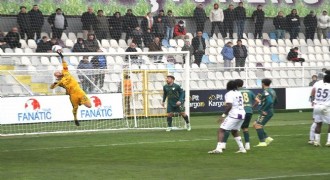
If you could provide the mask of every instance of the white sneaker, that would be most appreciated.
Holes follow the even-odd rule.
[[[168,127],[166,130],[166,132],[170,132],[172,129],[172,127]]]
[[[327,147],[330,147],[330,142],[328,142],[324,145]]]
[[[215,149],[211,151],[208,151],[208,154],[221,154],[222,152],[221,148],[220,150]]]
[[[274,139],[270,137],[269,138],[268,136],[265,140],[265,141],[267,144],[268,146]]]
[[[187,131],[191,131],[191,126],[189,122],[188,124],[186,124]]]
[[[250,150],[250,143],[245,143],[245,150]]]
[[[308,143],[308,144],[313,145],[314,145],[314,141],[313,140],[309,140]]]
[[[247,153],[246,149],[242,148],[241,148],[235,153]]]
[[[317,147],[321,146],[321,144],[315,141],[314,144],[315,147]]]

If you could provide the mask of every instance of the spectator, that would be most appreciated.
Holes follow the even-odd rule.
[[[145,47],[149,47],[150,43],[154,40],[154,36],[153,33],[152,33],[150,28],[149,27],[145,33],[144,31],[143,38],[143,42]]]
[[[144,34],[147,30],[148,29],[152,29],[154,21],[153,17],[152,16],[151,12],[148,12],[146,16],[144,17],[143,18],[141,22],[141,28]]]
[[[195,60],[194,64],[195,62],[199,67],[203,56],[205,53],[206,46],[205,41],[206,40],[202,37],[203,33],[202,31],[197,31],[196,35],[197,36],[192,39],[192,43],[194,55]]]
[[[25,39],[25,34],[27,35],[27,39],[33,39],[34,37],[31,31],[31,25],[30,18],[29,14],[28,14],[25,6],[21,6],[20,9],[20,11],[17,17],[17,24],[19,25],[20,31],[20,35],[21,39]]]
[[[130,57],[132,63],[136,63],[136,62],[138,59],[138,55],[126,55],[125,57],[125,61],[128,62],[129,60]],[[138,52],[136,48],[136,44],[133,42],[131,43],[130,44],[128,48],[127,48],[125,52]]]
[[[33,6],[32,10],[28,13],[30,18],[31,28],[31,32],[33,37],[35,33],[36,34],[36,38],[38,41],[41,37],[41,30],[44,23],[44,18],[42,13],[39,9],[38,5],[33,5]]]
[[[161,18],[163,23],[164,22],[166,21],[166,17],[164,13],[164,10],[162,9],[158,11],[160,12],[155,16],[153,18],[155,23],[155,20],[156,22],[158,18]]]
[[[130,79],[130,77],[127,73],[124,78],[124,83],[123,81],[124,89],[124,94],[125,98],[124,96],[125,109],[126,115],[130,115],[130,98],[132,95],[132,83]]]
[[[239,2],[238,6],[234,9],[235,15],[235,20],[237,28],[237,33],[238,39],[243,39],[244,28],[245,26],[246,14],[246,10],[243,6],[243,2]]]
[[[87,52],[98,52],[96,51],[100,49],[98,48],[100,48],[98,43],[96,39],[94,34],[88,34],[88,39],[84,41],[85,48],[87,49]]]
[[[139,26],[138,20],[136,16],[132,13],[132,9],[128,9],[126,14],[123,18],[123,30],[126,34],[126,41],[130,38],[132,37],[132,31],[138,26]]]
[[[190,57],[193,55],[194,51],[189,39],[189,36],[186,35],[184,39],[184,45],[181,50],[182,51],[189,51],[190,53]],[[185,64],[185,56],[183,56],[183,64]]]
[[[262,9],[262,5],[258,5],[257,8],[258,9],[254,11],[252,15],[252,18],[254,22],[255,26],[255,31],[254,36],[255,40],[258,36],[259,39],[262,39],[263,25],[264,27],[265,14],[263,10]]]
[[[20,37],[20,35],[19,35],[17,27],[13,27],[11,31],[7,33],[6,37],[5,35],[5,40],[8,45],[11,47],[9,48],[21,48]]]
[[[232,62],[231,64],[231,62],[234,58],[234,52],[232,47],[233,43],[231,42],[227,42],[223,49],[222,49],[221,53],[223,57],[224,61],[224,67],[226,68],[231,67]]]
[[[104,15],[104,14],[103,10],[98,10],[96,20],[97,20],[96,23],[96,29],[95,34],[96,32],[96,37],[100,42],[103,39],[107,39],[107,37],[109,26],[108,26],[109,24],[107,19]]]
[[[186,34],[186,28],[184,27],[184,23],[181,19],[176,26],[175,24],[174,31],[174,38],[177,39],[184,39],[184,38]]]
[[[306,16],[305,17],[303,22],[304,22],[305,27],[306,39],[309,39],[314,40],[314,37],[317,26],[317,18],[314,12],[315,11],[311,11],[309,12],[311,13]]]
[[[226,35],[222,37],[225,38],[227,37],[227,31],[229,34],[229,39],[233,39],[233,28],[236,15],[235,17],[235,14],[234,7],[231,3],[228,8],[225,10],[224,11],[224,34]]]
[[[155,37],[160,37],[158,38],[163,39],[164,37],[165,31],[166,33],[164,23],[162,22],[162,18],[160,17],[158,17],[154,24],[153,28],[153,32]]]
[[[88,7],[87,12],[84,12],[81,17],[82,26],[83,36],[84,39],[87,39],[88,34],[93,34],[96,32],[94,32],[96,28],[95,26],[96,26],[97,19],[93,9],[92,7]]]
[[[0,47],[4,52],[6,48],[10,48],[10,47],[5,40],[5,36],[3,32],[1,30],[0,33]]]
[[[297,47],[295,47],[289,50],[291,51],[288,53],[287,59],[290,61],[297,62],[301,62],[302,65],[304,61],[305,63],[305,59],[303,58],[298,58],[298,52],[299,48]]]
[[[142,41],[143,33],[140,27],[138,26],[133,30],[132,35],[133,33],[132,38],[133,36],[132,42],[134,42],[138,47],[142,49]]]
[[[290,34],[290,40],[292,41],[293,39],[297,39],[300,29],[300,22],[299,18],[300,18],[297,13],[297,10],[295,9],[293,9],[290,14],[286,16],[288,29]]]
[[[72,52],[88,52],[88,49],[85,48],[84,40],[81,38],[77,38],[77,42],[75,43],[73,47]]]
[[[323,38],[325,39],[329,38],[327,37],[328,35],[328,30],[330,22],[330,17],[328,15],[327,11],[323,11],[321,15],[317,18],[317,33],[318,39],[322,40],[321,39],[323,34]]]
[[[273,19],[273,24],[275,27],[276,38],[279,39],[283,39],[285,38],[285,34],[286,30],[285,32],[287,26],[286,25],[287,21],[286,23],[286,17],[285,19],[284,15],[282,11],[279,11],[277,16]]]
[[[162,45],[160,41],[160,38],[159,37],[155,37],[153,41],[153,43],[152,41],[149,45],[149,52],[160,52],[164,51],[162,49]],[[155,58],[154,59],[155,63],[162,63],[162,56],[160,55],[156,55],[151,57]]]
[[[172,12],[172,10],[168,10],[166,21],[167,22],[166,27],[166,39],[168,40],[173,38],[174,28],[176,24],[176,20]]]
[[[236,63],[235,66],[236,67],[238,71],[240,71],[244,70],[246,58],[247,58],[247,50],[246,46],[243,45],[241,40],[238,40],[237,43],[237,45],[233,46],[233,51]]]
[[[50,24],[52,31],[53,35],[53,39],[54,38],[62,39],[61,38],[63,32],[68,26],[67,20],[64,14],[60,8],[57,8],[56,11],[56,13],[53,13],[48,19],[48,23]]]
[[[121,37],[122,29],[122,18],[120,12],[116,12],[116,14],[115,12],[111,18],[110,16],[109,22],[109,26],[111,38],[115,39],[118,43]]]
[[[65,47],[64,43],[62,43],[64,42],[59,39],[55,38],[51,38],[50,42],[51,44],[51,46],[58,45],[62,47]]]
[[[214,31],[216,26],[218,26],[219,30],[220,34],[221,32],[222,37],[226,37],[226,35],[224,31],[224,23],[223,25],[224,18],[224,14],[222,9],[220,8],[218,3],[215,3],[214,5],[214,9],[211,10],[209,18],[212,26],[211,27],[211,37],[213,37]]]
[[[309,84],[309,86],[313,86],[318,80],[317,79],[317,75],[313,75],[312,78],[312,80]]]
[[[78,75],[78,77],[81,83],[82,87],[82,89],[86,92],[84,93],[89,93],[93,92],[93,84],[91,83],[94,79],[93,78],[92,72],[89,72],[93,69],[94,69],[93,64],[88,60],[88,56],[83,56],[83,59],[80,61],[78,66],[77,69],[83,69],[83,71],[80,71],[80,74],[82,75]],[[89,70],[91,70],[90,71],[86,71]]]
[[[207,18],[205,11],[203,7],[203,4],[198,4],[198,6],[196,7],[194,11],[193,18],[195,19],[196,27],[197,30],[195,31],[199,31],[203,32],[204,30],[204,25]]]
[[[94,56],[91,61],[91,62],[93,65],[94,69],[101,69],[96,75],[95,73],[94,80],[94,84],[96,85],[100,84],[99,85],[100,90],[104,85],[105,71],[103,70],[107,69],[107,61],[105,56],[103,55],[97,55],[99,56]],[[101,52],[103,51],[99,49],[97,52]]]
[[[41,41],[39,41],[39,44],[38,42],[36,52],[51,52],[52,50],[52,45],[47,36],[43,36]]]

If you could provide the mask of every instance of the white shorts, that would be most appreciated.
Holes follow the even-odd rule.
[[[221,129],[230,130],[236,130],[240,131],[241,125],[243,124],[244,120],[245,119],[239,119],[228,117],[226,117],[224,121],[220,126]]]
[[[318,123],[323,122],[329,124],[330,124],[330,108],[326,106],[322,105],[314,105],[313,114],[314,122]]]

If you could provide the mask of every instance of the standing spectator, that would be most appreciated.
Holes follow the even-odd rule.
[[[88,52],[88,49],[85,48],[85,46],[83,38],[77,38],[77,41],[74,45],[72,49],[72,52]]]
[[[88,56],[83,56],[83,58],[79,63],[77,69],[83,69],[83,71],[80,71],[80,74],[82,75],[78,75],[78,77],[81,83],[82,87],[82,88],[85,92],[86,93],[91,93],[93,90],[93,86],[91,82],[92,80],[93,82],[93,77],[92,72],[88,72],[91,71],[93,68],[94,70],[93,64],[88,60]],[[90,71],[85,71],[88,70]]]
[[[273,19],[273,24],[275,27],[276,38],[279,39],[283,39],[285,38],[285,34],[286,30],[285,32],[287,26],[286,25],[287,21],[286,23],[286,17],[285,19],[284,15],[282,11],[279,11],[277,16]]]
[[[96,85],[100,84],[99,85],[100,90],[104,85],[105,71],[103,70],[107,69],[107,61],[105,56],[103,55],[97,55],[99,56],[94,56],[91,61],[91,62],[93,65],[94,69],[100,69],[97,74],[96,73],[94,77],[95,79],[94,84]],[[99,49],[97,52],[101,52],[103,51]]]
[[[27,39],[32,39],[34,38],[32,33],[31,32],[31,27],[30,18],[29,14],[28,14],[25,6],[21,6],[20,9],[20,11],[17,17],[17,24],[18,24],[20,29],[20,33],[21,39],[25,39],[25,34],[27,35]]]
[[[5,36],[3,32],[1,30],[0,33],[0,47],[4,52],[6,48],[10,48],[10,47],[5,40]]]
[[[166,33],[164,23],[162,22],[162,18],[160,17],[158,17],[155,22],[153,26],[153,32],[155,37],[160,37],[158,38],[163,39],[164,37],[165,31]]]
[[[200,31],[203,32],[204,30],[204,25],[207,18],[205,11],[203,7],[203,4],[197,4],[199,5],[195,8],[193,16],[195,20],[196,26],[196,31]]]
[[[48,18],[48,22],[50,25],[52,29],[53,36],[51,37],[61,39],[62,34],[63,32],[68,26],[67,20],[64,14],[60,8],[57,8],[56,11],[56,13],[54,13]]]
[[[234,7],[231,3],[228,8],[225,10],[224,11],[224,30],[225,36],[222,37],[225,38],[227,37],[227,31],[229,34],[229,39],[233,39],[233,28],[236,15],[235,17],[235,14]]]
[[[29,14],[31,26],[31,32],[33,37],[34,35],[35,34],[36,34],[36,38],[38,41],[41,37],[41,30],[44,23],[44,18],[42,13],[39,9],[38,5],[33,5],[32,11],[31,9],[28,14]]]
[[[159,37],[155,37],[153,41],[153,43],[152,41],[149,45],[149,52],[160,52],[164,51],[162,49],[162,45],[160,41],[160,38]],[[160,55],[155,55],[151,57],[155,58],[154,59],[155,63],[162,63],[162,56]]]
[[[262,34],[264,23],[265,18],[265,14],[263,10],[262,9],[262,5],[258,5],[257,8],[258,9],[254,11],[252,15],[252,19],[253,19],[255,25],[255,29],[254,38],[256,39],[258,35],[259,40],[260,39],[262,39]]]
[[[222,48],[221,54],[223,55],[224,63],[224,67],[226,68],[230,68],[232,63],[231,62],[234,58],[234,52],[232,47],[233,43],[231,42],[227,42],[223,49]]]
[[[122,18],[120,12],[115,12],[117,13],[114,13],[112,17],[109,18],[109,26],[111,38],[115,39],[118,43],[121,37],[122,29]]]
[[[172,10],[168,10],[166,21],[167,22],[166,27],[166,39],[168,40],[173,38],[174,28],[176,24],[176,20],[173,14]]]
[[[162,10],[159,10],[159,11],[158,15],[157,15],[153,17],[154,21],[155,22],[156,22],[158,18],[162,18],[161,19],[164,24],[164,26],[167,22],[166,23],[167,19],[167,18],[164,13],[164,10],[160,9]]]
[[[175,24],[174,31],[174,38],[177,39],[184,39],[184,38],[186,34],[186,28],[184,27],[184,23],[181,19],[176,26]]]
[[[41,41],[38,42],[36,52],[51,52],[52,50],[52,45],[47,36],[43,36]]]
[[[315,11],[310,11],[310,15],[309,13],[308,15],[304,17],[304,22],[303,20],[305,27],[306,39],[309,39],[314,40],[315,33],[317,26],[317,18],[314,12]]]
[[[132,9],[128,9],[126,14],[123,18],[123,30],[126,34],[126,38],[125,39],[126,41],[130,38],[132,37],[132,31],[138,26],[139,26],[138,20],[136,16],[132,13]]]
[[[245,26],[246,14],[246,10],[243,6],[243,2],[239,2],[238,6],[234,9],[235,15],[235,23],[236,21],[237,31],[238,39],[243,39],[243,35]]]
[[[297,47],[293,47],[295,48],[290,49],[290,51],[287,56],[287,59],[290,61],[297,62],[301,62],[302,65],[304,61],[305,63],[305,59],[303,58],[298,58],[298,52],[299,48]]]
[[[154,36],[153,33],[152,33],[150,28],[148,28],[146,32],[143,33],[143,39],[144,47],[149,47],[150,43],[154,40]]]
[[[218,26],[219,30],[220,34],[221,32],[222,37],[226,37],[226,35],[224,31],[224,23],[223,25],[224,18],[224,14],[222,9],[220,8],[218,3],[215,3],[214,5],[214,9],[211,10],[209,18],[212,26],[211,27],[211,37],[213,37],[214,31],[216,26]]]
[[[5,35],[5,39],[6,43],[11,47],[9,48],[21,48],[20,37],[19,32],[18,34],[18,29],[17,27],[13,27],[11,31],[7,33],[6,37]]]
[[[319,38],[321,41],[322,34],[324,39],[325,39],[329,38],[327,37],[328,35],[328,30],[330,22],[330,17],[328,15],[327,11],[324,10],[321,15],[317,18],[318,25],[317,26],[317,32],[318,40]]]
[[[318,75],[313,75],[312,78],[312,80],[309,84],[309,86],[312,86],[318,81],[317,76]]]
[[[123,83],[124,87],[123,92],[124,90],[124,100],[125,106],[124,104],[125,110],[125,115],[130,115],[130,98],[132,95],[132,83],[130,79],[130,77],[127,73],[124,78],[124,82]]]
[[[241,40],[238,40],[237,43],[237,45],[233,46],[233,50],[236,63],[235,67],[239,68],[236,70],[240,71],[244,70],[246,58],[247,58],[247,50],[246,46],[243,45]]]
[[[104,15],[104,14],[103,10],[98,10],[96,20],[97,20],[96,23],[96,29],[95,34],[96,32],[96,38],[101,41],[103,39],[107,39],[108,30],[109,26],[108,26],[109,24],[107,19]]]
[[[94,34],[88,34],[88,40],[87,38],[84,42],[85,47],[87,50],[87,52],[97,52],[97,49],[98,51],[100,47],[99,46]]]
[[[189,36],[186,35],[184,39],[184,45],[181,50],[182,51],[189,51],[190,53],[190,57],[194,54],[194,50],[189,39]],[[183,64],[185,64],[185,54],[183,57]]]
[[[130,57],[132,63],[137,63],[138,57],[138,55],[126,55],[125,57],[125,61],[128,62],[129,60]],[[126,52],[138,52],[136,48],[136,45],[133,41],[125,51]]]
[[[96,23],[97,21],[96,16],[92,7],[88,7],[87,12],[84,12],[81,17],[82,26],[83,36],[84,39],[87,39],[87,35],[89,34],[93,34],[96,32],[94,32],[96,28]]]
[[[147,30],[148,29],[152,29],[154,21],[154,17],[153,19],[151,12],[148,12],[146,16],[144,17],[143,18],[141,22],[141,28],[144,34]]]
[[[290,40],[292,41],[293,39],[297,39],[300,29],[300,21],[299,17],[300,18],[297,13],[297,10],[296,9],[292,9],[291,14],[290,14],[286,16],[288,29],[290,34]]]
[[[133,42],[140,48],[142,48],[142,41],[143,33],[140,27],[138,26],[133,30],[132,35],[132,42]]]
[[[206,40],[202,37],[203,33],[202,31],[197,31],[197,36],[192,39],[193,53],[194,51],[195,62],[193,63],[196,63],[199,67],[203,56],[205,53],[206,46],[205,41]]]

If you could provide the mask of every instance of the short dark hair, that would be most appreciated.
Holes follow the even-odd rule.
[[[61,11],[62,11],[61,8],[58,8],[57,7],[56,12],[60,10]]]
[[[262,84],[266,85],[267,86],[271,86],[269,85],[273,82],[269,79],[267,77],[266,79],[262,79]]]
[[[103,12],[103,10],[98,10],[98,12],[96,13]]]
[[[226,88],[228,91],[233,90],[237,90],[237,85],[235,81],[233,80],[229,80],[231,81],[228,81]]]
[[[244,83],[245,82],[241,79],[236,79],[235,82],[238,88],[239,87],[243,87]]]
[[[172,10],[168,10],[167,13],[172,13]]]
[[[238,42],[242,42],[241,38],[240,40],[239,38],[237,41],[238,44]]]
[[[175,80],[175,77],[171,75],[168,75],[167,77],[172,79]]]
[[[130,77],[127,73],[124,78],[127,79],[131,78]]]
[[[330,83],[330,75],[325,75],[323,79],[324,82],[326,83]]]
[[[24,8],[26,9],[26,6],[20,6],[20,10]]]

